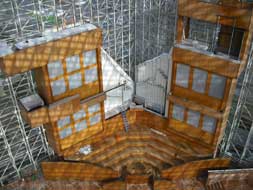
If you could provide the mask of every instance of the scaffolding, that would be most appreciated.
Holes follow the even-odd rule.
[[[29,73],[20,74],[13,77],[9,77],[5,78],[1,75],[1,82],[0,89],[1,87],[0,110],[0,156],[0,180],[1,186],[16,179],[21,177],[26,174],[30,171],[38,169],[38,165],[39,161],[43,160],[53,154],[52,150],[48,147],[43,126],[33,129],[22,120],[18,106],[18,101],[19,99],[28,95],[34,93],[35,89],[31,76],[31,72],[27,72]]]
[[[108,55],[112,57],[135,82],[137,82],[138,70],[145,62],[158,56],[162,53],[169,53],[174,41],[176,21],[177,5],[177,0],[0,0],[0,42],[4,41],[10,44],[14,44],[20,41],[46,35],[52,31],[58,31],[84,24],[89,22],[98,26],[103,29],[103,47],[106,51]],[[33,81],[31,71],[11,77],[7,77],[1,74],[0,81],[0,147],[1,151],[0,158],[0,181],[1,185],[22,177],[27,171],[37,169],[39,161],[47,158],[53,155],[53,151],[48,146],[43,126],[33,129],[22,120],[18,106],[18,99],[36,92],[36,85]],[[245,166],[253,166],[253,149],[252,145],[253,135],[253,101],[253,78],[252,49],[247,67],[240,77],[224,138],[220,146],[220,155],[230,157],[235,161]],[[213,34],[212,30],[213,26],[191,20],[192,26],[189,37],[194,40],[198,38],[202,39],[205,43],[210,44]],[[205,1],[215,3],[218,1],[212,0]]]
[[[27,40],[46,35],[50,32],[63,30],[67,28],[78,26],[88,22],[94,24],[103,29],[103,47],[106,51],[123,69],[134,80],[136,66],[165,52],[169,52],[174,42],[177,0],[71,0],[0,0],[0,43],[3,41],[11,45],[23,40]],[[39,161],[47,158],[53,154],[52,150],[48,146],[43,126],[33,129],[22,120],[18,106],[18,100],[36,91],[36,85],[32,80],[32,73],[28,72],[11,77],[7,77],[1,74],[0,91],[0,146],[1,150],[0,159],[0,183],[3,185],[16,179],[22,178],[27,171],[32,171],[38,168]]]
[[[176,8],[176,0],[142,0],[138,1],[132,0],[43,0],[4,0],[0,2],[0,40],[4,40],[10,43],[43,35],[46,35],[47,31],[55,31],[62,30],[69,27],[74,27],[89,22],[98,26],[103,29],[103,47],[107,52],[130,76],[134,77],[134,65],[140,63],[159,55],[164,52],[168,52],[173,45],[175,24]]]
[[[229,157],[233,160],[236,165],[234,166],[245,167],[253,167],[253,100],[253,63],[252,65],[253,44],[249,53],[249,54],[247,65],[244,70],[239,77],[237,84],[236,90],[232,102],[232,104],[224,135],[222,141],[219,145],[219,154],[215,156],[222,156]],[[214,52],[213,44],[215,44],[214,40],[216,35],[216,30],[220,30],[218,25],[211,23],[191,19],[190,23],[188,40],[197,40],[199,43],[199,47],[195,46],[195,47],[203,50],[204,51]],[[228,55],[221,55],[227,58],[238,59],[229,55],[230,50],[228,50]],[[230,48],[233,37],[231,37]],[[235,22],[234,18],[229,18],[231,19]]]
[[[237,166],[244,167],[253,167],[253,43],[249,55],[247,66],[244,71],[240,76],[233,102],[232,110],[231,110],[227,124],[227,129],[226,127],[225,135],[221,144],[220,149],[221,155],[231,157],[233,161],[237,163]]]

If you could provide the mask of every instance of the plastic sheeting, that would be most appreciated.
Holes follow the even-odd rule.
[[[105,117],[108,118],[121,112],[122,108],[124,107],[128,107],[132,101],[132,99],[134,91],[134,83],[133,81],[116,62],[102,49],[102,65],[103,79],[103,83],[104,91],[106,91],[116,87],[120,85],[121,84],[125,83],[126,85],[120,87],[110,91],[106,93],[105,108]]]
[[[144,107],[161,114],[164,114],[165,110],[167,90],[168,88],[167,83],[168,85],[168,80],[169,70],[171,62],[170,59],[170,55],[166,53],[164,53],[159,56],[138,65],[136,70],[137,74],[136,91],[136,95],[137,99],[142,100],[143,102]]]

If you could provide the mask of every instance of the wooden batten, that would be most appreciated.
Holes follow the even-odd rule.
[[[53,96],[52,90],[50,84],[50,80],[48,76],[48,72],[46,66],[43,67],[35,70],[35,80],[38,85],[38,92],[43,99],[45,100],[46,104],[51,104],[64,98],[78,94],[79,94],[81,100],[97,94],[102,92],[101,89],[101,85],[102,81],[100,80],[101,76],[98,76],[98,80],[88,84],[83,84],[78,88],[70,90],[65,90],[67,91],[59,95]],[[99,61],[96,65],[98,69],[99,68],[101,63]],[[99,75],[103,74],[100,72],[98,72]],[[68,75],[64,76],[66,78],[67,76]]]
[[[101,167],[90,164],[85,163],[69,162],[42,162],[41,167],[42,165],[42,170],[44,178],[47,180],[73,180],[94,181],[100,181],[119,178],[120,176],[119,172],[111,170],[111,169]]]
[[[214,137],[214,135],[210,133],[206,132],[201,129],[201,127],[196,128],[187,124],[184,122],[179,121],[171,118],[169,118],[169,126],[178,132],[179,132],[188,136],[195,139],[207,144],[212,144]]]
[[[88,97],[90,98],[83,99],[80,103],[80,104],[84,104],[88,106],[94,105],[95,104],[99,102],[102,102],[106,100],[106,95],[103,91],[103,93],[100,93],[94,96]]]
[[[177,104],[181,105],[194,111],[197,111],[215,118],[220,119],[223,117],[223,114],[214,110],[209,108],[209,107],[204,106],[195,102],[184,99],[179,98],[175,96],[169,96],[169,101],[170,101]]]
[[[162,179],[164,180],[155,180],[154,183],[154,189],[157,190],[170,190],[168,189],[176,190],[180,190],[175,182],[168,180]]]
[[[219,158],[217,159],[203,160],[190,162],[185,164],[167,169],[162,171],[161,176],[166,179],[175,180],[181,179],[184,178],[192,178],[197,177],[200,173],[201,171],[211,169],[218,168],[216,169],[227,168],[230,166],[230,160],[226,158]]]
[[[219,0],[219,5],[223,6],[227,6],[239,8],[251,8],[249,9],[253,8],[253,4],[251,3],[244,2],[236,0]]]
[[[126,190],[126,183],[122,181],[116,181],[114,182],[110,182],[103,185],[102,190]]]
[[[173,96],[180,97],[178,98],[184,99],[188,99],[189,101],[193,101],[198,104],[202,104],[203,106],[208,107],[217,111],[223,109],[224,109],[224,105],[222,108],[223,101],[215,98],[213,98],[207,95],[198,93],[190,89],[190,90],[185,88],[174,85],[172,88],[172,92]]]
[[[13,75],[19,73],[24,72],[47,65],[50,62],[64,59],[65,57],[82,53],[83,51],[87,51],[95,49],[101,46],[102,42],[102,30],[100,29],[93,30],[78,34],[73,36],[65,37],[65,38],[53,41],[25,49],[17,51],[13,53],[0,58],[1,60],[1,70],[7,75]]]
[[[211,153],[213,148],[212,145],[207,143],[203,141],[201,141],[188,135],[185,133],[181,133],[169,125],[169,122],[167,118],[163,118],[159,116],[153,114],[146,111],[141,111],[143,112],[136,112],[136,124],[141,125],[139,126],[144,126],[152,128],[164,133],[169,136],[173,136],[175,138],[180,142],[184,142],[187,144],[188,144],[193,147],[198,147],[198,149],[204,151],[202,152]],[[188,149],[190,148],[186,146],[186,147],[182,149]],[[188,132],[189,130],[190,129],[186,130]],[[181,149],[183,147],[182,145]]]
[[[24,107],[23,109],[23,106],[20,106],[21,115],[24,120],[33,128],[40,126],[49,122],[49,119],[47,107],[44,107],[38,108],[32,111],[26,111]]]
[[[66,116],[74,113],[75,112],[79,111],[81,106],[80,105],[80,97],[78,94],[73,96],[65,98],[54,103],[49,105],[48,108],[49,117],[51,122],[54,122],[58,120],[63,117],[67,117]]]
[[[71,126],[72,130],[72,135],[68,136],[63,139],[60,138],[59,134],[59,130],[57,124],[57,120],[53,122],[49,122],[51,123],[46,127],[48,139],[49,139],[49,144],[53,146],[55,148],[55,152],[59,155],[63,155],[65,150],[66,151],[71,151],[71,147],[75,146],[76,147],[79,143],[88,139],[103,132],[104,126],[104,108],[103,103],[100,102],[101,106],[101,111],[100,109],[99,114],[101,114],[101,120],[100,122],[96,124],[91,126],[89,119],[91,117],[99,113],[97,112],[91,115],[87,115],[83,120],[85,119],[87,124],[87,128],[82,130],[83,131],[76,131],[75,127],[74,126],[76,122],[76,121],[73,120],[73,115],[70,115],[71,119],[71,124],[68,126]],[[87,110],[88,106],[84,104],[79,104],[79,108],[78,112],[82,107],[82,109]],[[83,146],[77,146],[79,147],[75,150],[77,151]]]
[[[199,159],[211,156],[213,150],[211,145],[207,145],[203,146],[204,141],[200,141],[180,133],[168,126],[168,120],[164,119],[161,117],[145,111],[136,111],[132,110],[127,113],[129,119],[132,117],[128,114],[133,114],[135,119],[134,124],[131,124],[128,133],[124,132],[123,122],[118,119],[122,117],[120,115],[105,121],[112,128],[105,127],[104,131],[80,142],[68,148],[63,150],[64,159],[69,160],[82,161],[96,164],[98,163],[106,167],[110,167],[116,170],[120,170],[124,165],[136,162],[144,162],[158,168],[162,169],[162,163],[167,163],[173,166],[186,162],[190,160]],[[92,151],[88,155],[80,154],[79,149],[88,145],[90,146]],[[161,126],[164,120],[165,127]],[[155,121],[153,117],[157,117]]]
[[[184,24],[183,17],[182,16],[178,16],[177,23],[177,30],[176,37],[176,41],[179,45],[182,41],[183,35]]]
[[[248,30],[248,32],[246,32],[242,45],[242,48],[240,56],[241,60],[241,63],[238,75],[239,78],[239,76],[246,66],[248,60],[248,56],[252,42],[253,36],[253,10],[250,11],[252,11],[252,15],[250,20],[250,24]]]
[[[131,184],[148,184],[149,182],[150,177],[145,175],[128,175],[126,178],[126,183]]]
[[[130,124],[131,128],[138,127],[143,127],[155,129],[159,131],[166,134],[167,136],[171,138],[178,142],[177,144],[168,141],[167,148],[172,152],[176,151],[178,156],[183,155],[193,156],[208,155],[212,154],[212,145],[209,145],[201,141],[195,139],[182,133],[177,132],[173,128],[169,127],[169,124],[167,119],[155,115],[146,111],[142,111],[138,110],[137,111],[131,110],[127,112],[128,121],[132,123]],[[103,132],[95,135],[88,139],[86,139],[81,142],[74,145],[67,149],[63,150],[64,158],[75,154],[82,147],[89,145],[96,144],[100,141],[121,131],[124,133],[123,123],[121,115],[114,117],[105,121],[104,128]],[[124,137],[118,136],[117,134],[117,143],[124,141]],[[193,151],[191,147],[195,147],[200,152]],[[144,133],[140,137],[145,138]],[[135,139],[138,137],[134,137]]]
[[[64,139],[60,140],[61,154],[60,152],[61,156],[64,149],[65,150],[78,143],[80,143],[79,142],[92,137],[96,135],[97,134],[101,133],[103,130],[103,125],[100,123],[96,125],[86,129],[83,132],[77,133],[68,137]]]
[[[217,19],[217,15],[219,15],[230,18],[233,17],[237,18],[236,27],[248,30],[250,24],[251,10],[247,9],[231,7],[222,6],[215,4],[208,3],[199,1],[200,0],[179,0],[178,5],[178,12],[179,16],[184,16],[189,17],[200,20],[216,23]],[[230,19],[223,19],[222,21],[221,19],[221,24],[232,26],[233,26],[233,24]]]
[[[236,64],[226,60],[212,56],[201,53],[196,52],[189,50],[176,47],[174,47],[173,50],[173,62],[181,63],[185,64],[198,68],[230,78],[236,78],[239,70],[240,64]]]
[[[49,124],[44,125],[45,130],[48,142],[51,147],[52,147],[56,154],[61,155],[60,141],[59,138],[57,129],[54,127],[52,127],[52,125],[48,123]]]
[[[90,138],[86,139],[84,139],[81,142],[77,143],[69,148],[62,151],[64,156],[65,158],[74,154],[82,147],[92,144],[101,139],[103,139],[109,136],[114,134],[116,132],[120,131],[124,131],[124,127],[123,129],[124,124],[121,115],[118,115],[114,117],[106,120],[104,122],[104,129],[102,132],[95,135]],[[128,111],[127,112],[127,117],[128,121],[131,126],[135,124],[136,118],[136,112],[132,110]]]
[[[34,72],[34,77],[37,85],[37,89],[39,94],[47,104],[53,103],[53,96],[51,95],[52,93],[50,85],[49,80],[48,74],[44,74],[47,73],[47,66],[43,66],[38,68],[37,68],[33,70]]]

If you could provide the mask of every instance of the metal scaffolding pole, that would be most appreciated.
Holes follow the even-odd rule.
[[[23,121],[21,117],[20,112],[18,105],[18,99],[19,99],[33,93],[35,90],[34,85],[32,79],[31,72],[25,73],[6,78],[3,75],[1,78],[1,86],[0,109],[1,107],[0,116],[0,129],[1,133],[0,142],[0,148],[1,152],[0,157],[0,181],[2,185],[9,182],[22,177],[28,170],[33,170],[38,168],[39,161],[49,157],[52,153],[49,148],[47,143],[46,138],[44,131],[43,126],[33,129],[25,123]]]
[[[220,147],[220,151],[222,155],[231,157],[235,162],[241,164],[239,165],[253,166],[253,44],[252,44],[247,65],[244,72],[243,78],[239,80],[237,89],[240,90],[239,96],[235,94],[235,101],[238,102],[233,104],[234,110],[235,111],[231,111],[230,116],[228,121],[228,125],[222,143]]]
[[[103,47],[109,54],[124,70],[128,74],[134,78],[135,74],[135,66],[164,52],[168,52],[172,46],[174,41],[174,34],[176,10],[176,0],[143,0],[138,1],[130,0],[22,0],[2,0],[0,3],[0,41],[4,41],[10,44],[14,44],[18,41],[29,39],[45,35],[50,31],[58,31],[77,26],[87,22],[97,25],[103,30]],[[32,129],[23,121],[20,115],[17,102],[21,98],[35,92],[35,85],[30,72],[8,78],[2,76],[1,80],[3,85],[1,86],[3,94],[0,97],[0,135],[0,150],[3,152],[0,155],[0,183],[3,184],[23,176],[23,172],[25,168],[31,168],[31,170],[38,168],[39,161],[52,155],[52,151],[48,145],[43,126]]]

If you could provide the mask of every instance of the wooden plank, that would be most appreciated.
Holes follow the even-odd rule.
[[[61,140],[60,145],[62,150],[69,148],[74,145],[84,140],[96,135],[97,134],[101,133],[103,131],[103,127],[102,122],[99,123],[91,127],[89,127],[80,132],[75,133],[75,134],[65,138]]]
[[[96,104],[98,102],[100,102],[105,101],[106,97],[106,95],[103,91],[103,93],[96,94],[95,96],[92,96],[81,101],[81,104],[87,104],[85,105],[90,106]]]
[[[243,189],[248,190],[252,189],[253,185],[252,183],[253,175],[253,171],[250,169],[239,169],[231,170],[227,169],[229,170],[219,171],[212,171],[208,172],[207,187],[209,187],[209,189],[215,189],[215,185],[217,187],[218,184],[223,187],[224,190],[237,189]]]
[[[252,43],[253,35],[253,8],[252,10],[251,9],[252,13],[252,14],[249,27],[248,30],[245,35],[244,38],[242,45],[241,54],[240,53],[241,63],[239,71],[238,76],[239,78],[239,76],[244,69],[247,63],[248,58],[250,49]]]
[[[170,137],[174,139],[176,139],[177,142],[185,142],[185,144],[189,144],[193,147],[198,147],[199,151],[206,151],[210,153],[211,149],[213,149],[213,147],[209,145],[202,141],[197,140],[189,136],[184,133],[181,133],[177,131],[170,126],[169,125],[168,120],[167,118],[163,118],[161,117],[145,111],[141,111],[143,112],[137,112],[137,117],[136,115],[137,120],[136,122],[137,124],[156,129],[161,132],[163,132]]]
[[[115,181],[117,182],[113,182],[107,183],[102,186],[102,190],[126,190],[126,183],[122,181]]]
[[[200,128],[196,128],[185,123],[174,119],[170,118],[169,123],[170,127],[179,132],[196,139],[201,141],[207,144],[211,144],[213,141],[214,135],[204,131]]]
[[[64,156],[70,156],[74,154],[76,152],[82,147],[88,145],[97,141],[97,139],[101,139],[114,134],[117,131],[124,131],[124,126],[123,122],[122,117],[121,115],[119,115],[107,120],[105,120],[104,125],[104,131],[96,135],[95,134],[92,138],[86,139],[82,139],[84,140],[80,142],[63,151]],[[127,111],[127,118],[130,125],[132,125],[135,123],[136,119],[136,115],[134,111]]]
[[[37,69],[36,73],[35,78],[36,83],[39,85],[38,91],[40,96],[45,100],[46,104],[51,104],[64,98],[78,94],[80,95],[80,99],[82,100],[95,95],[102,92],[101,90],[100,92],[100,83],[102,83],[103,82],[98,80],[88,84],[84,83],[79,87],[74,89],[67,89],[67,84],[66,86],[66,90],[64,93],[54,96],[53,96],[51,87],[50,83],[53,82],[49,79],[48,74],[47,68],[46,66],[41,69]],[[65,78],[69,76],[67,73],[64,77],[66,77]]]
[[[101,157],[94,162],[101,163],[109,163],[113,161],[111,160],[114,160],[113,163],[118,163],[118,159],[119,160],[125,159],[129,157],[129,154],[134,155],[135,153],[138,154],[142,154],[151,158],[153,158],[153,160],[158,160],[165,163],[168,163],[173,166],[177,165],[177,163],[182,163],[182,161],[177,160],[174,154],[174,156],[169,155],[143,143],[139,143],[139,144],[130,145],[126,145],[126,146],[115,151],[115,153],[109,154],[105,157]],[[114,164],[115,166],[118,164]],[[117,160],[117,162],[114,161]]]
[[[161,153],[166,155],[171,158],[169,159],[181,161],[186,161],[190,158],[195,157],[191,154],[195,153],[188,151],[184,152],[177,149],[176,143],[172,142],[169,138],[162,138],[157,134],[150,131],[149,130],[149,134],[147,134],[141,130],[141,134],[132,134],[132,125],[131,130],[126,134],[122,137],[117,133],[111,137],[100,139],[98,139],[96,143],[91,145],[93,151],[85,157],[80,155],[75,157],[71,156],[71,159],[80,160],[84,160],[94,162],[100,162],[111,157],[119,152],[123,149],[130,147],[149,147],[160,152]],[[140,129],[137,126],[136,129]]]
[[[134,154],[129,156],[124,159],[118,160],[117,165],[113,164],[115,163],[109,163],[112,165],[107,165],[110,167],[118,171],[120,171],[123,167],[128,165],[129,166],[139,162],[140,163],[144,163],[150,165],[154,168],[159,168],[157,169],[162,170],[163,166],[164,163],[162,161],[155,159],[154,159],[148,155],[147,155],[144,153],[136,153]]]
[[[169,126],[168,120],[159,116],[153,114],[146,111],[137,111],[131,110],[127,112],[128,119],[131,123],[131,130],[135,128],[137,129],[141,127],[156,129],[161,133],[163,133],[167,136],[160,135],[156,135],[153,131],[150,136],[150,140],[157,143],[161,145],[165,142],[164,146],[169,147],[167,148],[179,156],[186,157],[197,158],[204,155],[210,155],[213,149],[212,145],[209,145],[193,138],[185,135],[184,133],[179,133]],[[105,121],[105,126],[104,131],[88,139],[84,139],[84,140],[70,147],[63,151],[65,157],[73,155],[82,147],[89,145],[101,147],[101,151],[96,152],[95,148],[94,157],[97,153],[99,154],[105,150],[107,146],[105,145],[103,150],[103,139],[116,135],[113,142],[108,144],[109,149],[110,149],[109,145],[115,146],[115,144],[125,140],[137,140],[138,135],[131,139],[130,136],[126,137],[116,134],[120,132],[124,133],[123,123],[121,115],[115,117]],[[139,136],[143,135],[143,139],[145,136],[145,132],[141,132]],[[148,135],[145,140],[149,139]]]
[[[47,180],[74,180],[95,181],[100,181],[112,179],[119,178],[120,176],[119,172],[111,170],[111,169],[101,167],[85,163],[69,162],[42,162],[41,167],[42,165],[42,170],[44,178]]]
[[[175,182],[167,180],[154,180],[154,190],[181,190],[177,185]]]
[[[80,96],[81,95],[77,94],[76,95],[65,98],[53,103],[48,106],[48,111],[50,119],[51,122],[55,122],[62,118],[63,117],[65,117],[78,111],[81,109],[80,102]]]
[[[153,144],[151,140],[149,142],[145,141],[144,142],[142,141],[133,142],[133,141],[123,143],[117,143],[120,145],[118,146],[111,147],[111,153],[109,148],[97,157],[93,157],[89,160],[91,161],[100,162],[106,161],[110,159],[115,156],[116,157],[120,155],[125,151],[128,149],[134,150],[136,148],[141,152],[150,151],[152,154],[156,153],[160,155],[158,156],[165,161],[163,162],[167,162],[171,164],[172,165],[176,165],[176,163],[180,162],[182,163],[183,161],[177,158],[181,156],[179,155],[178,157],[175,153],[175,149],[173,153],[171,150],[171,149],[166,150],[166,147],[158,147],[154,142]],[[160,144],[159,144],[160,146],[162,145]]]
[[[183,17],[179,16],[178,15],[177,23],[177,27],[176,40],[179,45],[182,41],[183,37],[183,29],[184,25],[183,21]]]
[[[216,112],[222,109],[225,109],[222,107],[223,103],[222,100],[215,98],[213,98],[207,95],[196,92],[191,89],[185,88],[175,85],[176,86],[172,86],[172,95],[182,99],[186,99],[189,101],[191,101],[196,102],[196,103],[201,105],[201,104],[206,107],[209,107],[209,109],[212,109],[216,111]]]
[[[173,105],[174,104],[170,103],[169,110],[169,117],[168,115],[169,122],[169,126],[173,128],[175,130],[186,135],[199,140],[208,144],[210,144],[214,147],[216,145],[217,139],[220,133],[221,126],[221,122],[224,116],[224,114],[223,113],[222,118],[216,118],[217,120],[214,132],[213,133],[209,132],[203,130],[203,118],[205,114],[201,113],[198,127],[192,126],[187,123],[187,118],[186,118],[182,121],[177,120],[172,117],[173,113]],[[188,113],[188,109],[187,110],[186,108],[185,113]],[[191,131],[189,134],[189,130]]]
[[[221,123],[221,125],[217,132],[215,136],[214,143],[215,144],[217,145],[216,148],[216,152],[218,148],[218,145],[221,141],[223,137],[225,132],[225,128],[227,127],[227,122],[232,105],[233,98],[236,90],[237,84],[238,79],[233,79],[235,80],[232,80],[231,88],[230,88],[226,103],[227,103],[225,108],[223,117]]]
[[[49,122],[48,110],[47,107],[44,107],[38,108],[35,110],[28,112],[26,111],[24,107],[20,105],[20,108],[21,114],[24,120],[33,128],[40,126]]]
[[[161,172],[161,176],[164,178],[172,180],[176,180],[184,178],[193,178],[198,176],[199,172],[210,169],[219,168],[225,168],[229,167],[230,163],[230,160],[225,158],[219,158],[217,159],[203,160],[190,162],[182,165],[170,168],[171,169],[164,170]]]
[[[170,97],[169,95],[169,101],[170,101],[177,104],[181,105],[194,111],[197,111],[206,115],[208,115],[215,118],[219,119],[223,117],[223,114],[207,107],[192,101],[186,100],[182,98],[179,98],[175,96],[171,95]]]
[[[55,148],[56,148],[55,152],[60,156],[63,155],[65,149],[67,149],[89,138],[102,132],[104,127],[104,118],[103,116],[104,112],[103,99],[96,99],[101,101],[103,102],[98,102],[96,103],[100,103],[100,110],[94,113],[90,114],[88,114],[84,117],[79,119],[80,120],[74,120],[73,115],[74,113],[78,111],[82,108],[86,113],[88,113],[88,107],[89,103],[88,101],[82,104],[80,104],[80,100],[77,98],[80,96],[75,96],[72,100],[76,101],[76,97],[78,101],[76,106],[71,111],[70,106],[66,106],[66,108],[57,109],[56,112],[54,109],[51,122],[48,124],[47,129],[48,136],[50,137],[49,144]],[[57,123],[57,122],[63,114],[70,116],[70,123],[60,129],[58,128]],[[62,139],[60,137],[60,131],[64,129],[65,128],[71,128],[72,132],[72,134]],[[94,125],[90,125],[90,118],[97,114],[101,114],[101,121]],[[80,131],[76,131],[75,124],[84,120],[85,120],[87,125],[86,128]],[[60,104],[56,104],[53,108],[60,106],[58,105]],[[65,112],[61,110],[67,110],[65,114],[61,112]],[[80,148],[74,149],[77,151],[82,147],[78,147]],[[68,105],[70,104],[65,104]]]
[[[61,60],[68,56],[80,54],[84,51],[92,50],[101,47],[102,41],[102,29],[96,29],[82,33],[57,40],[25,49],[17,51],[14,53],[1,58],[2,59],[1,64],[1,70],[7,75],[12,75],[23,72],[40,67],[44,66],[49,63],[47,62]]]
[[[253,7],[253,4],[249,2],[250,3],[245,2],[241,2],[237,0],[219,0],[219,4],[223,6],[227,6],[239,8],[247,8],[249,9]]]
[[[179,0],[178,5],[178,13],[180,16],[184,16],[189,17],[200,20],[216,23],[216,16],[219,15],[226,17],[233,17],[237,18],[236,27],[248,30],[250,22],[251,12],[251,10],[247,9],[231,7],[222,6],[215,4],[208,3],[202,2],[198,0]],[[230,20],[228,19],[226,20],[222,20],[221,24],[232,26],[233,26]]]
[[[212,56],[201,53],[196,52],[189,50],[176,47],[174,47],[173,50],[173,62],[181,63],[185,64],[198,68],[230,78],[236,78],[239,70],[240,64],[236,64],[226,60]]]
[[[42,66],[42,67],[34,69],[34,78],[36,82],[37,86],[37,89],[40,96],[42,97],[46,104],[52,103],[53,101],[52,91],[49,82],[49,78],[48,74],[44,74],[47,73],[47,66]]]
[[[49,145],[53,148],[54,152],[60,156],[61,154],[60,145],[60,141],[59,139],[57,130],[55,128],[48,124],[44,125],[44,126],[47,138]]]
[[[126,183],[129,184],[148,184],[150,180],[150,177],[145,175],[128,175],[126,178]]]

